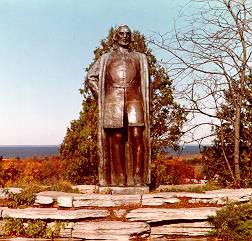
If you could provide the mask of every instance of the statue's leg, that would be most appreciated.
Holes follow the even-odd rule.
[[[112,162],[116,183],[117,185],[121,186],[125,186],[126,184],[126,175],[125,160],[124,133],[123,128],[118,128],[114,129],[111,129],[111,138],[112,158]]]
[[[132,146],[133,166],[133,173],[135,185],[139,185],[137,186],[143,185],[144,167],[144,152],[143,133],[143,127],[129,127],[131,139]]]

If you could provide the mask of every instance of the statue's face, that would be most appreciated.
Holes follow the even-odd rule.
[[[123,27],[119,27],[119,29],[117,31],[116,41],[120,46],[124,47],[128,47],[131,41],[131,33],[130,29],[126,26],[121,26]]]

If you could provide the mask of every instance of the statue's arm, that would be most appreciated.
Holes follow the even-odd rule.
[[[146,62],[147,69],[146,70],[148,74],[147,77],[148,75],[148,79],[145,81],[148,81],[148,85],[149,87],[147,91],[149,92],[148,97],[149,95],[149,100],[148,98],[149,103],[150,113],[152,113],[153,109],[153,86],[151,78],[149,74],[149,68],[148,64],[147,57],[145,54],[141,54],[145,57],[143,57],[145,62]]]
[[[88,87],[91,91],[94,97],[97,98],[98,98],[98,87],[99,75],[100,63],[100,59],[98,59],[93,65],[88,72],[86,78],[86,83]]]
[[[153,86],[150,76],[149,77],[149,103],[150,113],[152,113],[153,109]]]

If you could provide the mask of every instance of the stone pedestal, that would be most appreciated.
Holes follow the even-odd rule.
[[[148,194],[149,192],[149,188],[148,186],[134,187],[121,187],[103,186],[97,186],[96,190],[98,190],[98,193],[103,194],[112,194],[131,195],[140,194],[140,195],[144,194]]]

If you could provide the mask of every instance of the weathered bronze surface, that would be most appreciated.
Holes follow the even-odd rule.
[[[101,186],[141,186],[149,183],[150,179],[150,131],[149,108],[149,85],[148,66],[146,56],[141,53],[131,51],[129,47],[131,42],[131,32],[128,26],[124,25],[118,27],[114,35],[114,50],[105,54],[92,66],[87,75],[86,81],[93,94],[98,100],[99,117],[98,132],[98,142],[100,162],[99,165],[99,182]]]

